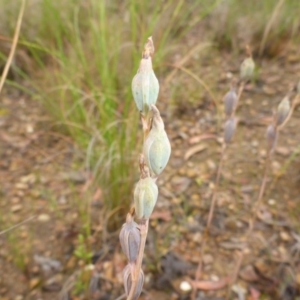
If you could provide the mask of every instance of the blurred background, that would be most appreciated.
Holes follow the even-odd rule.
[[[0,299],[57,299],[61,290],[72,299],[93,299],[88,295],[91,274],[100,274],[95,289],[95,299],[115,299],[123,293],[121,272],[126,262],[119,245],[118,235],[132,200],[132,190],[139,177],[138,157],[142,147],[142,129],[131,91],[131,81],[137,71],[143,47],[149,35],[153,37],[156,51],[153,60],[153,67],[161,85],[158,103],[173,149],[169,165],[158,181],[160,196],[152,219],[144,264],[146,279],[144,299],[189,299],[189,292],[180,288],[187,278],[193,278],[199,257],[199,245],[206,220],[218,163],[224,118],[222,97],[227,92],[233,77],[238,77],[240,64],[245,57],[245,46],[250,45],[256,65],[254,80],[246,85],[238,112],[240,123],[235,138],[226,155],[214,224],[214,236],[205,258],[204,279],[217,280],[233,272],[238,251],[243,245],[251,204],[257,195],[262,176],[265,156],[265,128],[271,121],[274,108],[300,78],[300,0],[201,0],[113,1],[91,0],[27,0],[18,46],[0,101],[0,180]],[[273,160],[264,201],[265,207],[262,219],[272,219],[275,223],[259,221],[256,228],[257,238],[250,248],[234,290],[229,288],[229,299],[298,299],[300,280],[300,187],[300,156],[299,109],[295,109],[294,115],[282,134]],[[3,72],[12,43],[21,1],[0,0],[0,68]],[[225,299],[226,290],[200,292],[197,299]],[[25,220],[24,224],[6,232],[1,232]]]

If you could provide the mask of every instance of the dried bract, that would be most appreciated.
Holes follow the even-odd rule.
[[[134,193],[134,200],[135,210],[136,214],[139,219],[143,218],[148,219],[152,213],[156,203],[158,195],[158,188],[154,180],[150,177],[145,177],[147,178],[141,178],[137,184]]]
[[[134,222],[132,217],[129,213],[125,224],[123,224],[119,237],[122,249],[127,258],[129,262],[133,262],[136,261],[141,241],[141,237],[140,232],[138,228],[138,224]]]
[[[230,117],[234,111],[236,107],[238,100],[238,98],[235,89],[231,88],[231,90],[225,94],[224,99],[225,113],[227,117]]]
[[[275,125],[269,125],[266,132],[267,146],[268,151],[273,151],[275,148],[278,136],[278,132],[274,126]]]
[[[152,105],[153,116],[152,127],[146,140],[145,140],[143,152],[144,152],[145,160],[147,164],[150,169],[155,175],[159,175],[163,170],[166,166],[170,157],[171,151],[171,147],[170,142],[166,133],[164,129],[164,124],[159,112],[156,106]]]
[[[123,271],[123,279],[125,291],[125,292],[128,297],[131,287],[132,283],[132,279],[131,272],[132,268],[131,268],[130,264],[128,264]],[[132,300],[137,300],[141,294],[144,281],[144,274],[141,268],[140,272],[136,289],[134,294]]]
[[[224,129],[224,140],[226,144],[229,144],[234,134],[236,127],[236,122],[235,118],[231,118],[226,121]]]
[[[290,102],[288,97],[284,97],[284,98],[279,104],[277,109],[276,120],[276,126],[279,126],[284,123],[284,122],[289,114],[290,110]]]

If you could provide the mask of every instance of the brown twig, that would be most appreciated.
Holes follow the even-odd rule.
[[[0,84],[0,94],[1,92],[8,73],[10,67],[13,59],[18,41],[23,17],[25,9],[26,0],[22,0],[22,4],[20,9],[19,14],[17,21],[16,27],[14,35],[11,49],[1,77]]]
[[[28,222],[29,222],[35,218],[36,218],[36,216],[32,216],[23,221],[11,227],[0,232],[0,235],[2,235],[22,225]]]

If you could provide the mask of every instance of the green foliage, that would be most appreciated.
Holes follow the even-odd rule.
[[[221,46],[229,46],[236,50],[244,43],[248,43],[253,46],[259,46],[262,40],[264,32],[269,22],[271,26],[270,31],[266,37],[267,49],[270,54],[276,54],[277,47],[282,47],[285,42],[291,38],[297,38],[299,25],[298,13],[300,8],[300,2],[297,0],[285,0],[276,12],[276,10],[279,0],[266,0],[262,1],[258,0],[249,1],[245,0],[222,0],[210,17],[210,36]]]
[[[83,234],[79,234],[78,239],[78,244],[74,252],[75,256],[80,259],[84,261],[85,263],[89,263],[92,257],[92,253],[88,248],[86,241],[86,239]]]

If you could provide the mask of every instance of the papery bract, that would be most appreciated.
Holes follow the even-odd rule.
[[[124,284],[125,292],[127,296],[129,295],[132,283],[131,273],[132,269],[130,264],[128,264],[123,271],[123,280]],[[136,289],[134,294],[132,300],[137,300],[139,297],[142,291],[144,280],[144,274],[141,268],[140,272]]]
[[[122,249],[127,258],[129,262],[133,262],[136,261],[141,241],[141,237],[140,232],[138,228],[138,224],[134,222],[132,217],[128,214],[126,222],[122,227],[119,237]]]
[[[235,118],[231,118],[226,121],[224,129],[224,140],[227,145],[231,140],[234,134],[236,127],[236,122]]]
[[[145,141],[144,146],[143,153],[144,151],[145,160],[149,168],[155,175],[159,175],[163,170],[166,166],[170,157],[171,151],[171,147],[170,142],[164,128],[164,124],[159,112],[156,106],[152,105],[153,115],[152,127]]]

